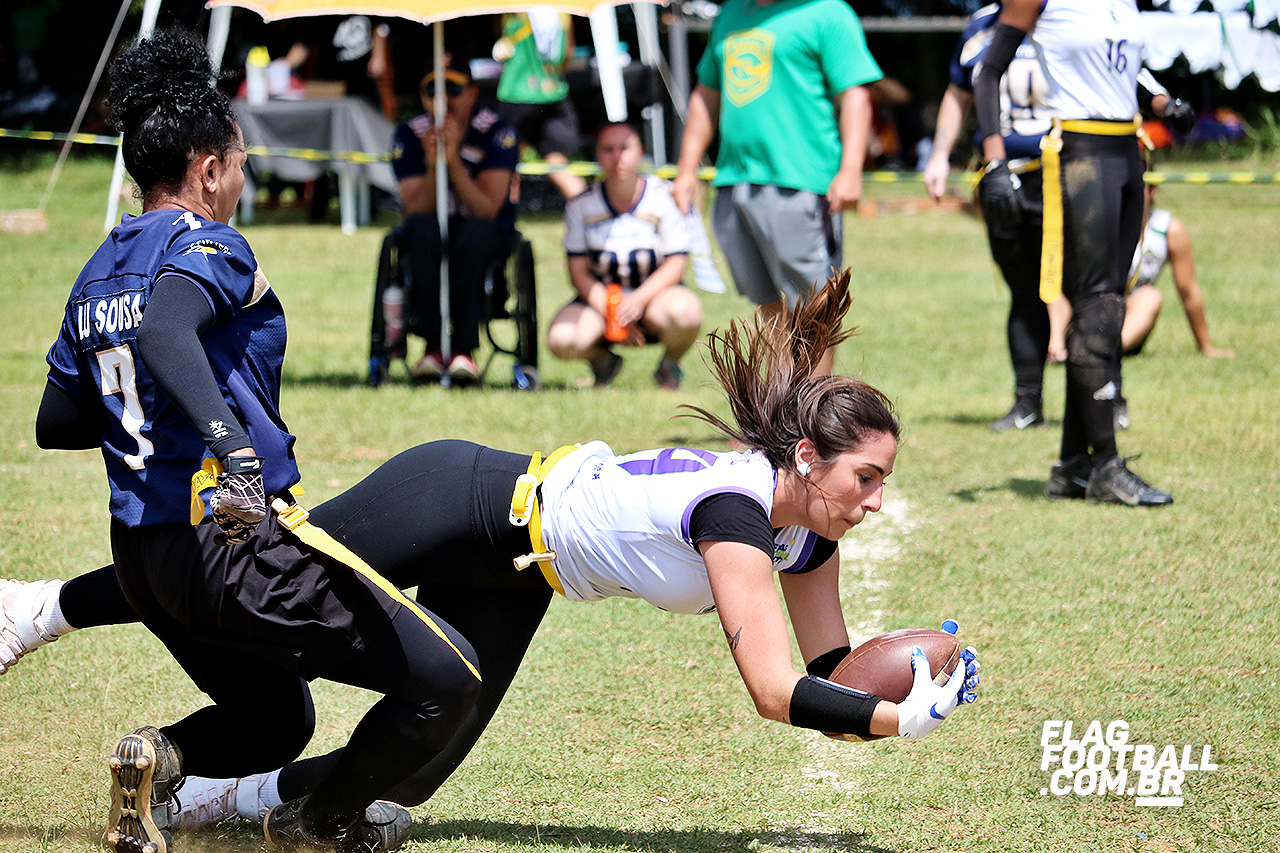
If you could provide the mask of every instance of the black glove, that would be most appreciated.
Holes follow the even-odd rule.
[[[222,460],[223,472],[217,477],[217,487],[210,501],[213,519],[225,535],[228,543],[235,544],[247,542],[254,532],[257,526],[267,515],[266,497],[262,471],[265,459],[255,456],[227,456]]]
[[[1165,105],[1159,116],[1166,120],[1178,131],[1184,134],[1190,132],[1194,127],[1197,116],[1195,109],[1188,103],[1180,99],[1172,98]]]
[[[1005,159],[992,160],[984,169],[979,184],[980,201],[984,219],[989,226],[1009,230],[1017,228],[1021,221],[1022,209],[1019,193],[1021,182],[1010,170]]]

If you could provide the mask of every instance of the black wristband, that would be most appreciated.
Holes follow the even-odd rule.
[[[829,679],[836,666],[850,653],[851,647],[846,645],[832,650],[816,657],[806,665],[806,672],[810,675],[825,679]]]
[[[222,458],[221,462],[223,469],[223,473],[231,475],[238,474],[262,474],[265,458],[257,456],[230,455]]]
[[[865,737],[870,735],[870,724],[875,707],[882,699],[876,696],[809,675],[797,682],[790,701],[789,718],[793,726],[815,729],[820,731],[853,735]]]

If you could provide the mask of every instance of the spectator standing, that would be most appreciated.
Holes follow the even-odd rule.
[[[843,211],[856,208],[862,193],[862,172],[869,139],[872,109],[866,86],[883,76],[868,50],[859,20],[844,0],[730,0],[720,8],[707,49],[697,68],[698,83],[691,95],[672,194],[683,212],[690,211],[699,163],[714,138],[719,137],[712,227],[740,292],[761,307],[767,319],[807,298],[834,268],[842,268]]]
[[[620,370],[624,359],[612,350],[605,334],[609,284],[621,286],[621,301],[616,307],[616,321],[627,330],[622,345],[637,346],[656,341],[665,348],[653,378],[662,388],[678,389],[682,375],[679,361],[696,340],[703,315],[698,298],[682,284],[689,248],[689,235],[684,215],[677,208],[665,180],[637,173],[644,151],[638,131],[624,123],[609,123],[597,135],[596,148],[602,179],[567,204],[565,247],[571,283],[578,296],[555,316],[548,331],[548,347],[560,358],[583,358],[590,364],[596,386],[609,385]]]
[[[1132,473],[1117,452],[1114,419],[1127,272],[1142,229],[1144,163],[1136,140],[1138,107],[1137,80],[1147,39],[1134,0],[1079,0],[1075,3],[1005,0],[974,89],[986,164],[981,181],[985,216],[993,223],[1011,227],[1020,217],[1018,190],[1000,131],[999,83],[1028,33],[1038,49],[1050,84],[1046,99],[1054,115],[1052,129],[1042,142],[1044,210],[1041,297],[1048,304],[1065,294],[1075,317],[1067,338],[1066,399],[1060,455],[1045,490],[1047,497],[1144,506],[1171,504],[1173,497]]]
[[[1010,61],[1009,70],[1000,80],[1000,128],[1011,172],[1018,176],[1021,216],[1012,224],[987,221],[987,235],[991,253],[1010,291],[1011,301],[1005,330],[1014,377],[1014,402],[1009,411],[990,425],[997,432],[1044,425],[1042,398],[1044,370],[1050,335],[1049,313],[1039,295],[1042,230],[1042,202],[1039,143],[1050,128],[1050,111],[1045,99],[1048,87],[1033,44],[1025,38]],[[967,22],[950,61],[950,82],[939,107],[932,152],[924,172],[924,185],[932,197],[939,200],[946,191],[951,154],[973,102],[973,75],[984,55],[1000,10],[998,3],[980,9]]]
[[[504,19],[502,37],[494,46],[493,57],[504,64],[497,91],[497,112],[519,132],[522,142],[533,146],[541,158],[551,166],[567,166],[570,156],[581,148],[579,120],[564,75],[564,64],[572,49],[572,32],[570,17],[547,6],[533,6],[526,11],[507,15]],[[566,171],[552,171],[548,177],[566,199],[572,199],[586,189],[586,179]]]
[[[518,159],[518,135],[495,111],[478,103],[478,91],[465,60],[451,57],[444,75],[446,110],[443,132],[448,189],[448,225],[450,328],[442,330],[440,272],[443,243],[437,216],[436,178],[437,160],[437,129],[430,111],[437,83],[434,72],[424,77],[419,91],[426,111],[394,131],[392,163],[405,213],[400,254],[405,283],[409,330],[426,339],[426,352],[412,372],[421,380],[438,380],[446,373],[452,382],[463,384],[478,381],[479,372],[471,353],[479,346],[479,328],[482,315],[484,278],[491,265],[509,254],[514,237],[516,210],[509,197]],[[444,365],[442,337],[449,334],[451,358]]]

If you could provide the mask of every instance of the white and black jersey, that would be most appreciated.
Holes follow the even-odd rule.
[[[769,518],[777,476],[773,466],[760,454],[669,448],[616,456],[607,444],[596,441],[579,448],[555,465],[542,484],[542,531],[546,546],[557,554],[553,566],[568,599],[589,600],[618,597],[640,598],[662,609],[679,613],[708,613],[715,610],[705,564],[696,544],[702,541],[734,541],[754,545],[769,554],[777,571],[802,572],[820,567],[835,551],[835,544],[802,527],[772,528]]]
[[[615,211],[605,196],[603,182],[598,182],[567,203],[565,213],[566,232],[564,246],[567,257],[588,257],[592,277],[606,284],[617,283],[628,289],[639,287],[668,256],[688,254],[689,235],[682,215],[670,193],[669,185],[660,179],[649,176],[644,178],[641,197],[629,210]]]
[[[1046,98],[1052,113],[1065,119],[1131,120],[1138,114],[1137,79],[1145,55],[1145,36],[1141,18],[1134,0],[1046,0],[1030,36],[1039,53],[1049,87]]]

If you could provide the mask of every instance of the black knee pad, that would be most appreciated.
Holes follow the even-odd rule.
[[[1124,297],[1118,294],[1101,294],[1087,297],[1073,306],[1072,326],[1067,342],[1068,364],[1079,368],[1109,368],[1119,361],[1125,305]]]

